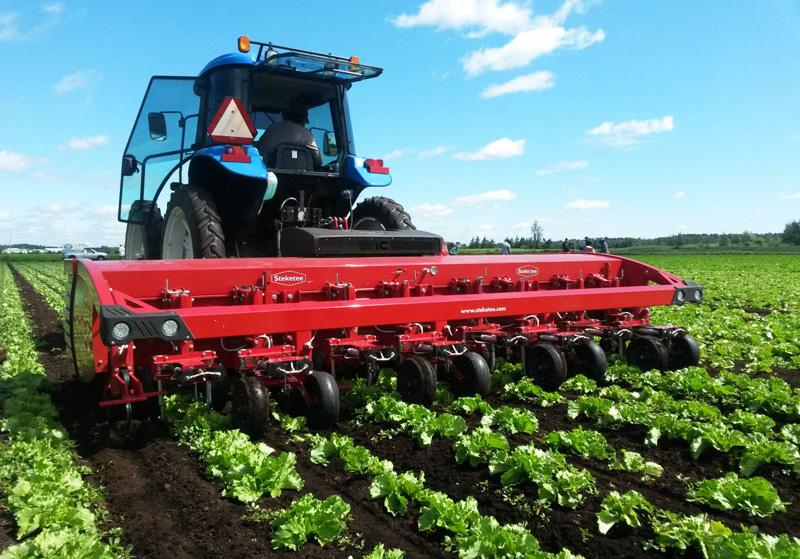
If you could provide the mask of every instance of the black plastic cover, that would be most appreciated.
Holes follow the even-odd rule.
[[[126,344],[133,340],[155,338],[167,341],[183,341],[192,339],[191,332],[177,313],[170,311],[166,311],[147,313],[134,313],[125,307],[118,305],[102,305],[100,315],[100,335],[104,344],[110,346]],[[124,322],[130,327],[130,334],[125,338],[120,340],[113,337],[112,330],[118,322]],[[168,320],[174,320],[178,325],[176,333],[172,336],[166,336],[162,331],[162,324]]]
[[[283,229],[281,233],[281,256],[312,257],[360,256],[419,256],[440,254],[444,242],[440,236],[422,231],[414,230],[384,231],[327,229],[323,228],[298,228],[293,227]]]

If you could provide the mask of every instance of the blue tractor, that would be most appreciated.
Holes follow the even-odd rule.
[[[410,256],[442,253],[442,238],[415,229],[404,207],[387,197],[372,197],[355,204],[365,187],[387,187],[392,179],[382,160],[357,156],[346,96],[353,83],[377,77],[383,70],[363,64],[355,57],[347,58],[252,41],[239,37],[239,52],[216,57],[195,77],[156,76],[151,79],[123,156],[118,219],[126,223],[125,256],[129,259],[158,259],[275,256]]]

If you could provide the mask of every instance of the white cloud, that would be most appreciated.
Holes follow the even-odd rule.
[[[589,165],[588,161],[582,160],[577,160],[575,161],[565,161],[559,162],[547,168],[541,169],[536,172],[537,176],[546,176],[555,174],[564,171],[581,170],[587,168]]]
[[[670,115],[660,118],[645,120],[632,120],[616,123],[608,121],[587,131],[587,135],[597,138],[601,143],[620,147],[629,146],[638,143],[642,137],[653,134],[666,132],[674,130],[674,117]]]
[[[453,208],[445,204],[427,203],[422,204],[408,209],[414,217],[420,216],[424,218],[434,219],[437,218],[443,218],[451,216],[455,211]]]
[[[0,172],[18,172],[26,170],[34,164],[34,159],[25,155],[2,150],[0,150]]]
[[[491,47],[478,50],[465,57],[462,62],[467,75],[474,76],[480,74],[487,70],[499,71],[525,67],[538,57],[551,53],[560,48],[571,48],[575,50],[581,50],[605,39],[605,34],[602,29],[592,32],[582,27],[567,29],[559,25],[555,25],[548,21],[544,21],[531,29],[521,32],[502,47]]]
[[[477,205],[488,202],[509,201],[517,198],[517,194],[507,189],[499,189],[501,190],[490,191],[478,194],[459,196],[453,199],[453,203],[457,205]]]
[[[685,192],[681,191],[679,191],[675,193],[675,197],[679,199],[681,199],[685,197]]]
[[[583,198],[568,202],[565,206],[569,209],[580,210],[590,210],[608,208],[610,204],[608,201],[602,200],[597,200],[583,199]]]
[[[51,3],[47,3],[42,6],[42,11],[49,15],[54,16],[59,16],[63,13],[64,9],[64,4],[61,2],[53,2]]]
[[[383,155],[382,159],[387,162],[392,161],[405,156],[416,153],[416,149],[410,148],[403,148],[401,149],[397,149],[390,151]]]
[[[115,215],[117,206],[90,206],[84,203],[66,202],[16,209],[8,219],[0,218],[0,233],[3,239],[13,239],[13,242],[26,242],[56,246],[66,243],[85,243],[89,245],[114,245],[124,243],[125,224],[117,222]]]
[[[790,137],[789,140],[792,142],[800,142],[800,134],[796,134],[796,135]]]
[[[449,29],[460,30],[467,28],[476,29],[470,36],[475,37],[493,32],[507,34],[520,31],[530,24],[532,15],[530,8],[520,5],[515,2],[503,2],[496,0],[429,0],[420,6],[416,14],[401,14],[392,19],[392,23],[398,27],[405,28],[420,26],[431,26],[441,29]]]
[[[781,192],[778,194],[778,198],[784,200],[800,200],[800,192]]]
[[[484,98],[493,98],[513,93],[539,91],[551,88],[555,85],[554,75],[548,71],[539,71],[530,74],[519,76],[506,82],[498,84],[492,84],[485,89],[480,95]]]
[[[20,22],[20,18],[18,12],[0,12],[0,42],[21,42],[30,41],[35,39],[55,25],[59,23],[64,10],[63,3],[58,2],[42,4],[41,10],[44,15],[38,22],[32,21],[28,18],[25,22]]]
[[[65,144],[61,146],[61,149],[77,151],[86,150],[106,145],[109,141],[107,136],[101,134],[83,138],[72,138]]]
[[[60,95],[86,88],[102,79],[102,74],[95,70],[82,70],[67,75],[63,77],[54,85],[53,89],[55,93]]]
[[[427,150],[423,150],[418,153],[418,159],[425,159],[440,156],[449,151],[450,147],[440,145],[433,148]]]
[[[504,70],[526,66],[536,58],[562,48],[583,49],[606,38],[603,30],[590,31],[583,27],[571,28],[563,27],[566,20],[573,12],[584,13],[587,5],[581,0],[565,0],[555,12],[549,15],[534,16],[527,2],[491,0],[429,0],[420,6],[416,14],[401,14],[391,21],[398,27],[430,26],[440,29],[465,30],[469,38],[478,38],[493,33],[514,36],[509,42],[501,47],[484,48],[471,52],[461,61],[467,75],[476,75],[488,70]]]
[[[453,154],[453,158],[461,160],[486,160],[506,158],[522,155],[524,153],[525,139],[516,140],[512,140],[508,138],[501,138],[488,144],[476,151],[472,152],[460,152]]]

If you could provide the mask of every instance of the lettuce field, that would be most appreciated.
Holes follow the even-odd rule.
[[[673,372],[641,371],[621,362],[610,365],[605,386],[577,374],[555,392],[545,391],[523,376],[520,365],[500,362],[493,374],[491,396],[455,397],[442,385],[433,409],[401,401],[391,370],[383,370],[376,385],[355,382],[343,395],[343,418],[335,432],[310,432],[303,419],[274,408],[267,437],[256,441],[232,427],[226,415],[213,412],[187,394],[166,397],[164,421],[142,420],[134,438],[119,438],[107,413],[95,407],[87,387],[73,378],[61,327],[65,276],[60,262],[0,262],[0,557],[153,558],[230,557],[464,557],[599,557],[800,558],[800,257],[788,255],[659,255],[640,258],[705,286],[705,304],[653,309],[655,323],[681,325],[701,344],[702,365]]]

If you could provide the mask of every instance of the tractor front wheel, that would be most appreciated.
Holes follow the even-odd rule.
[[[427,359],[417,355],[412,355],[401,362],[397,369],[397,388],[403,399],[408,402],[430,406],[435,400],[436,396],[437,378],[435,368]]]
[[[334,427],[338,421],[340,410],[340,401],[339,388],[335,379],[330,373],[323,371],[314,371],[306,377],[304,386],[309,398],[307,418],[310,427],[319,430],[328,429]]]
[[[208,192],[202,188],[191,186],[181,186],[172,194],[168,207],[161,244],[162,259],[222,258],[226,257],[226,247],[221,218],[215,202]]]
[[[472,351],[468,351],[461,355],[453,358],[451,366],[451,373],[453,376],[453,391],[461,395],[468,396],[480,395],[485,397],[489,392],[491,380],[489,367],[483,356],[478,353]]]
[[[353,211],[351,221],[351,229],[392,231],[401,230],[416,229],[412,223],[410,215],[405,211],[402,205],[389,198],[383,197],[371,197],[358,204]]]
[[[265,434],[269,415],[269,393],[257,377],[249,376],[241,376],[236,380],[231,403],[231,415],[234,426],[253,437],[260,438]]]
[[[159,208],[154,202],[146,200],[138,200],[133,202],[129,211],[125,239],[125,253],[124,258],[128,260],[148,259],[159,259],[161,254],[161,232],[163,225],[163,219]]]

